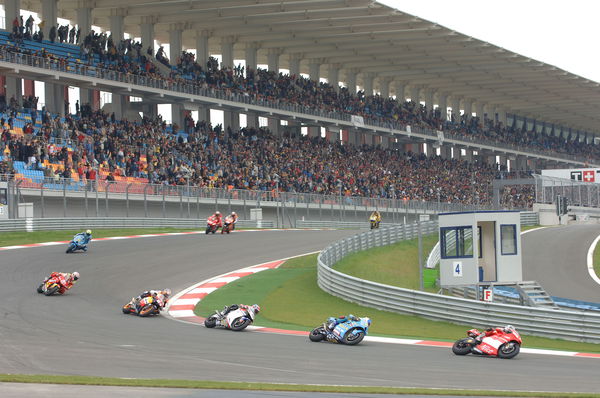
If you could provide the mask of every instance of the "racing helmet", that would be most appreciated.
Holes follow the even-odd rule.
[[[216,216],[220,216],[221,215],[220,211],[216,211],[215,214]]]
[[[93,232],[89,229],[85,231],[86,235],[91,235],[92,233]]]
[[[515,330],[513,326],[509,324],[510,325],[506,325],[503,329],[504,332],[507,333],[511,333]]]
[[[236,216],[237,215],[236,212],[232,212],[231,214],[232,216]]]
[[[73,272],[72,275],[74,281],[77,281],[78,280],[80,276],[79,272]]]
[[[167,289],[162,290],[162,294],[167,298],[171,295],[171,290],[167,288]]]
[[[253,304],[252,307],[256,315],[257,314],[260,312],[260,306],[257,304]]]

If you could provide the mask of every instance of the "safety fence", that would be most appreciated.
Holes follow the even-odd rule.
[[[89,78],[101,79],[134,86],[138,89],[145,88],[149,91],[156,89],[169,91],[185,97],[193,96],[202,97],[202,100],[217,103],[222,107],[224,100],[243,108],[245,104],[263,107],[285,112],[290,112],[311,117],[327,118],[333,121],[342,121],[347,125],[351,125],[352,115],[348,113],[326,110],[322,108],[291,103],[283,99],[272,100],[259,94],[243,92],[237,92],[229,88],[223,89],[208,87],[190,80],[157,78],[116,71],[102,68],[71,60],[65,60],[43,57],[19,52],[12,49],[0,49],[0,62],[29,66],[53,72],[59,72]],[[583,163],[589,162],[589,158],[563,153],[559,153],[532,148],[524,148],[519,145],[493,140],[486,140],[445,131],[444,136],[446,140],[451,139],[467,145],[483,145],[512,151],[525,152],[555,159],[567,159]],[[409,130],[408,134],[420,134],[432,140],[438,140],[438,134],[435,130],[412,126],[411,130],[405,123],[382,117],[373,117],[364,119],[362,127],[393,134]]]
[[[534,174],[535,188],[535,197],[536,203],[555,204],[557,196],[567,198],[569,206],[586,207],[600,207],[600,184],[596,182],[586,182],[565,178],[560,178],[542,175],[538,175]],[[581,173],[578,178],[583,178],[582,170],[576,173]]]
[[[418,224],[408,224],[400,226],[392,226],[366,232],[340,240],[325,248],[318,256],[318,284],[322,290],[337,297],[366,306],[392,312],[421,316],[430,319],[468,325],[496,325],[511,324],[521,331],[533,335],[596,343],[600,343],[600,314],[583,311],[566,311],[478,301],[418,291],[391,286],[357,278],[338,271],[333,268],[335,264],[345,257],[355,252],[414,238],[419,235]],[[422,234],[435,233],[438,228],[437,222],[423,222],[420,227]]]
[[[96,229],[109,228],[166,228],[189,229],[197,229],[202,230],[206,228],[206,219],[151,218],[47,218],[43,219],[35,218],[25,218],[27,219],[5,220],[0,220],[0,232],[19,231],[62,230]],[[271,221],[260,221],[238,220],[237,224],[237,228],[273,228],[275,224]]]

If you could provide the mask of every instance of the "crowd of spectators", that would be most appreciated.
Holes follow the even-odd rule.
[[[28,134],[14,135],[6,127],[0,136],[0,145],[12,161],[23,161],[32,169],[42,170],[47,178],[71,178],[74,171],[80,180],[102,178],[111,180],[118,176],[144,177],[151,183],[169,185],[190,185],[200,187],[273,191],[342,195],[346,197],[359,196],[488,205],[491,201],[491,182],[500,175],[498,168],[492,165],[445,159],[366,146],[359,147],[330,142],[322,138],[290,136],[275,137],[266,129],[243,128],[238,131],[225,131],[219,126],[200,121],[193,126],[187,138],[170,133],[165,121],[145,119],[140,122],[116,121],[107,113],[85,111],[80,117],[68,115],[63,121],[58,117],[45,119],[41,129]],[[44,167],[45,160],[66,165],[62,170],[56,172],[50,167]],[[111,173],[101,177],[100,170]]]

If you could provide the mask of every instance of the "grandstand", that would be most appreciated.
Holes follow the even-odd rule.
[[[182,184],[264,190],[279,189],[292,191],[466,203],[490,202],[491,180],[515,170],[531,171],[542,168],[600,165],[600,151],[595,139],[598,133],[598,84],[374,2],[365,0],[309,0],[305,1],[235,0],[218,2],[129,0],[126,8],[114,0],[83,1],[51,0],[27,3],[42,20],[43,40],[32,40],[18,18],[21,0],[5,0],[5,32],[0,32],[0,70],[4,86],[6,133],[2,134],[4,162],[10,157],[13,174],[35,185],[55,177],[73,179],[72,190],[85,185],[91,168],[97,178],[125,182]],[[290,163],[296,157],[326,152],[327,172],[308,170],[289,171],[281,161],[262,165],[275,148],[281,148]],[[80,31],[78,43],[48,41],[58,16],[69,20]],[[32,81],[44,81],[44,108],[33,112],[10,102],[36,95]],[[76,115],[65,115],[65,102],[70,102],[67,86],[77,87],[82,111]],[[503,196],[516,198],[520,207],[530,207],[532,194],[510,186]],[[249,164],[261,164],[260,176],[238,161],[239,148],[247,144],[256,152],[244,159]],[[171,105],[173,127],[160,123],[157,105]],[[210,109],[224,111],[223,128],[210,125]],[[26,151],[14,148],[32,140],[37,162],[33,166]],[[360,153],[372,164],[367,183],[361,170]],[[100,109],[100,90],[112,93],[112,102]],[[169,60],[154,40],[169,46]],[[32,137],[23,130],[36,117]],[[109,32],[110,36],[92,32],[92,24]],[[355,157],[354,164],[344,164],[342,156]],[[61,159],[50,156],[49,151],[66,153]],[[259,117],[265,119],[268,130],[260,129]],[[151,151],[156,143],[170,151]],[[216,160],[202,151],[217,152]],[[210,144],[216,139],[231,146]]]

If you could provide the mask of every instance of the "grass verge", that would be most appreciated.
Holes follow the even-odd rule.
[[[4,232],[0,233],[0,247],[5,246],[19,245],[37,243],[51,241],[60,241],[71,240],[75,234],[83,230],[54,230],[52,231],[41,231],[27,232],[23,231],[15,232]],[[191,229],[161,228],[132,228],[128,229],[97,229],[93,230],[93,237],[98,238],[118,236],[126,236],[144,234],[176,232],[191,231]]]
[[[395,337],[452,341],[463,336],[468,328],[475,326],[481,327],[486,325],[458,325],[450,323],[433,321],[420,317],[393,313],[360,306],[330,295],[321,290],[316,283],[316,255],[309,255],[289,260],[277,269],[264,271],[237,280],[215,291],[204,298],[195,308],[195,314],[204,317],[210,315],[214,310],[233,303],[260,304],[262,309],[254,324],[261,326],[308,331],[324,322],[328,316],[353,313],[358,316],[369,316],[374,321],[369,331],[373,335]],[[526,347],[589,352],[600,352],[600,345],[559,340],[530,336],[525,336]]]
[[[598,244],[597,244],[593,253],[593,265],[596,275],[600,277],[600,243]]]
[[[131,379],[79,376],[47,375],[24,375],[0,374],[0,382],[51,384],[78,385],[111,386],[173,388],[241,390],[268,391],[323,392],[338,393],[387,394],[420,395],[487,396],[510,397],[569,397],[580,398],[597,397],[597,394],[587,393],[545,393],[520,391],[470,390],[445,389],[408,388],[394,387],[318,385],[260,383],[250,383],[238,382],[165,379]]]

